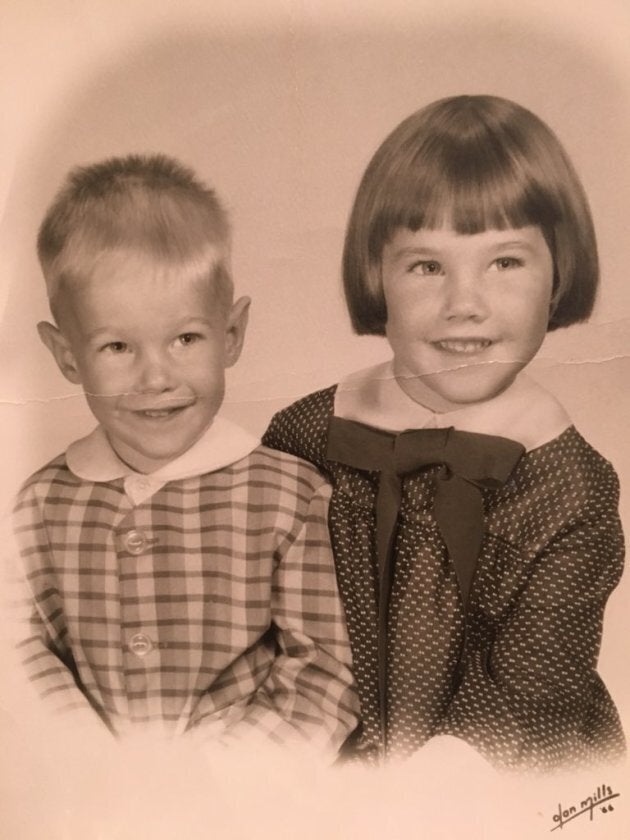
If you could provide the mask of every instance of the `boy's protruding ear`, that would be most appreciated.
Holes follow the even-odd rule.
[[[232,306],[228,318],[226,328],[226,367],[230,367],[234,365],[240,356],[243,346],[248,319],[249,310],[251,299],[247,297],[240,297]]]
[[[76,362],[68,341],[59,329],[54,325],[48,322],[43,321],[38,323],[37,328],[41,340],[49,350],[53,356],[61,372],[67,380],[75,384],[81,384],[81,378],[77,367]]]

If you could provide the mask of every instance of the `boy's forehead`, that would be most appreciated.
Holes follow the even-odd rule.
[[[67,318],[77,313],[77,304],[87,298],[107,300],[110,305],[115,306],[117,300],[123,302],[126,296],[122,291],[142,290],[149,293],[153,299],[164,297],[172,298],[173,293],[183,293],[187,289],[193,289],[211,304],[219,304],[224,296],[215,276],[220,255],[211,249],[198,257],[179,261],[163,260],[149,254],[127,249],[111,249],[98,254],[85,261],[75,261],[72,268],[64,272],[55,296],[55,316]]]
[[[217,248],[209,247],[197,255],[167,260],[152,254],[129,248],[109,249],[92,254],[77,256],[62,274],[69,291],[99,284],[110,285],[121,281],[131,284],[153,280],[156,286],[171,284],[181,286],[189,282],[199,283],[212,281],[217,264],[226,258]]]

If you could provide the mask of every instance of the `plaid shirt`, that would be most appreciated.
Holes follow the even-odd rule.
[[[297,737],[335,751],[357,724],[357,705],[350,668],[351,661],[329,544],[327,518],[330,489],[313,467],[290,456],[269,450],[241,430],[217,418],[206,436],[179,459],[150,475],[134,474],[118,460],[100,428],[34,474],[21,489],[15,511],[15,530],[22,558],[27,630],[22,629],[19,645],[30,678],[56,710],[81,710],[100,717],[114,733],[122,734],[135,724],[157,724],[176,734],[197,727],[224,742],[256,735],[282,743]]]

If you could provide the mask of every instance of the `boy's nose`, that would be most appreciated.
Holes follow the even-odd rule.
[[[137,381],[138,390],[143,393],[161,393],[174,387],[174,379],[172,369],[167,358],[161,354],[153,353],[144,355],[140,362]]]
[[[490,313],[489,306],[483,291],[483,280],[470,273],[466,273],[458,276],[450,277],[445,284],[442,302],[442,314],[445,319],[480,322],[486,319]]]

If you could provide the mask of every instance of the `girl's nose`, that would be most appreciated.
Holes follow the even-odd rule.
[[[175,386],[173,371],[168,359],[164,354],[158,353],[145,354],[140,360],[138,376],[138,389],[143,393],[161,393],[165,391],[170,390]]]
[[[443,287],[442,308],[442,316],[448,320],[455,320],[480,322],[486,319],[490,313],[489,305],[483,290],[483,280],[472,273],[467,272],[448,277]]]

